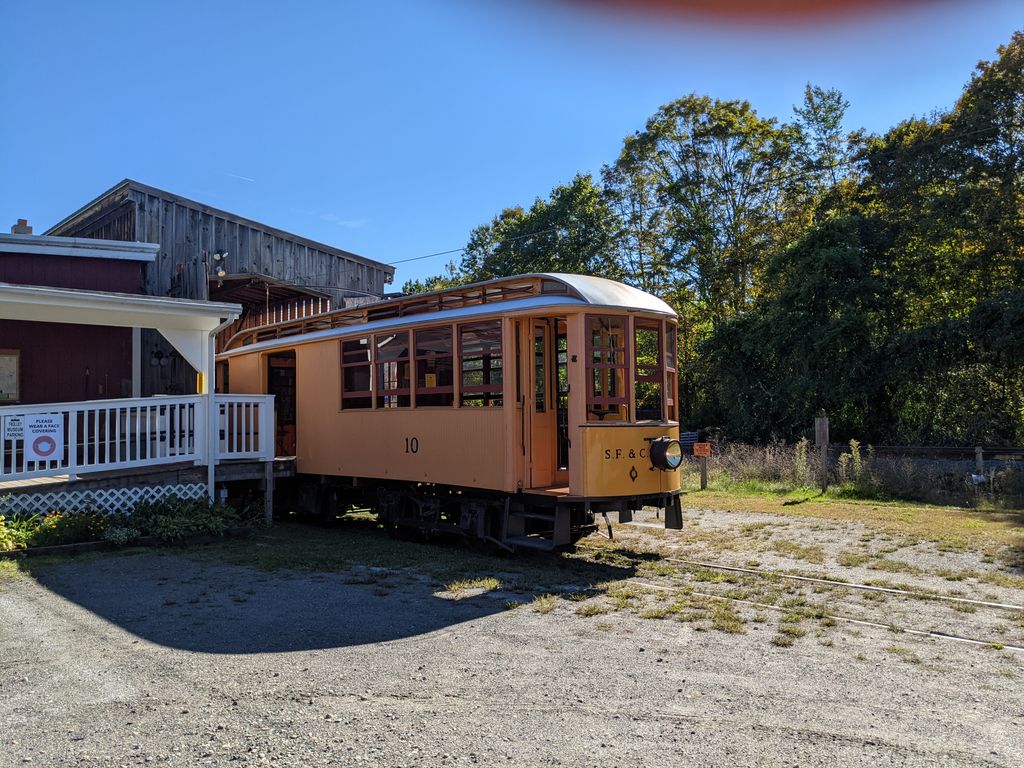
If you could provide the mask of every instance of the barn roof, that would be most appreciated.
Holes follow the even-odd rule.
[[[197,211],[233,221],[243,225],[259,229],[273,235],[302,245],[379,269],[392,276],[395,270],[393,266],[332,246],[249,219],[161,189],[147,185],[132,179],[127,177],[47,230],[44,235],[59,235],[116,203],[121,203],[125,194],[130,191],[135,191],[150,195],[191,208]]]
[[[150,262],[154,260],[159,249],[159,244],[140,243],[86,238],[65,237],[48,235],[8,234],[0,233],[0,253],[65,256]]]

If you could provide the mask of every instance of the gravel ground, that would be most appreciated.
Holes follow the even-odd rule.
[[[742,566],[753,558],[758,568],[773,570],[797,570],[803,573],[839,576],[848,581],[859,583],[884,580],[931,590],[946,594],[1021,604],[1024,599],[1024,567],[1010,568],[992,556],[965,547],[961,549],[940,546],[934,542],[872,529],[862,524],[817,518],[693,508],[684,511],[684,529],[679,532],[662,530],[663,523],[650,508],[634,518],[645,534],[656,535],[680,556],[695,559],[707,558],[718,563]],[[1013,586],[998,583],[1003,576],[1009,576]]]
[[[0,766],[275,765],[286,766],[359,765],[774,766],[778,765],[1019,766],[1024,749],[1024,654],[841,624],[809,632],[790,647],[772,645],[776,622],[749,621],[737,632],[715,631],[698,622],[644,619],[631,608],[587,615],[580,608],[609,599],[529,601],[531,596],[469,590],[461,600],[418,571],[351,568],[338,572],[271,571],[224,563],[207,552],[164,551],[73,560],[34,568],[31,575],[0,583],[0,690],[5,727],[0,734]],[[713,529],[713,513],[702,514],[697,528]],[[787,538],[814,534],[787,529]],[[900,607],[910,613],[932,603]],[[528,604],[510,609],[512,596]]]

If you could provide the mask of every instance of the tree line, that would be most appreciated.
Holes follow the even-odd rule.
[[[472,231],[459,263],[451,262],[443,275],[405,284],[406,293],[527,272],[552,271],[590,274],[616,278],[664,298],[680,313],[681,417],[685,427],[719,427],[732,437],[749,440],[794,439],[804,434],[820,408],[830,414],[834,435],[881,443],[1024,444],[1024,34],[1017,32],[993,60],[979,63],[957,102],[949,110],[905,120],[880,136],[841,128],[849,104],[839,91],[810,85],[788,121],[758,115],[747,101],[724,101],[693,94],[660,107],[598,175],[579,174],[527,208],[510,207]]]

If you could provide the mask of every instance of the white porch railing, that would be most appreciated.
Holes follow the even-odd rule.
[[[217,459],[253,459],[269,461],[274,458],[275,436],[274,395],[241,395],[226,394],[214,396],[218,414],[218,444]]]
[[[208,448],[207,396],[194,395],[179,397],[164,396],[0,407],[0,481],[132,469],[188,462],[206,465]],[[272,460],[274,453],[273,395],[215,395],[214,401],[217,417],[216,462],[226,459]],[[63,442],[48,461],[29,461],[25,449],[26,430],[33,415],[56,416],[56,423],[63,426]]]

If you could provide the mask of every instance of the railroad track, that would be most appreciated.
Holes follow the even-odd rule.
[[[890,587],[853,583],[831,579],[798,575],[754,568],[734,566],[680,558],[665,558],[663,562],[695,568],[755,576],[771,580],[780,579],[895,595],[906,598],[930,601],[939,601],[1005,611],[1024,612],[1024,606],[907,590]],[[980,646],[991,646],[1024,653],[1024,646],[984,640],[936,630],[926,630],[895,627],[899,632],[914,636],[926,637]],[[706,592],[687,591],[686,594],[703,598],[730,602],[775,612],[789,612],[789,608]],[[892,631],[894,627],[888,624],[836,614],[825,614],[829,618],[838,622]],[[659,591],[680,592],[682,588],[659,584],[641,579],[628,579],[628,583]]]
[[[932,601],[941,601],[956,604],[1018,612],[1024,612],[1024,606],[1012,604],[978,600],[947,595],[848,582],[745,567],[733,566],[676,558],[666,558],[664,562],[719,571],[741,573],[771,579],[783,579],[895,595],[908,598]]]
[[[822,618],[828,618],[838,622],[890,631],[896,631],[901,634],[938,639],[978,646],[997,647],[1001,649],[1024,653],[1024,646],[1007,643],[982,640],[961,635],[939,631],[896,627],[892,625],[844,616],[840,614],[825,614]],[[653,583],[640,579],[628,579],[627,583],[659,591],[674,592],[682,592],[686,595],[740,604],[759,609],[777,612],[788,612],[792,609],[774,605],[709,593],[690,591],[683,592],[682,588]]]

